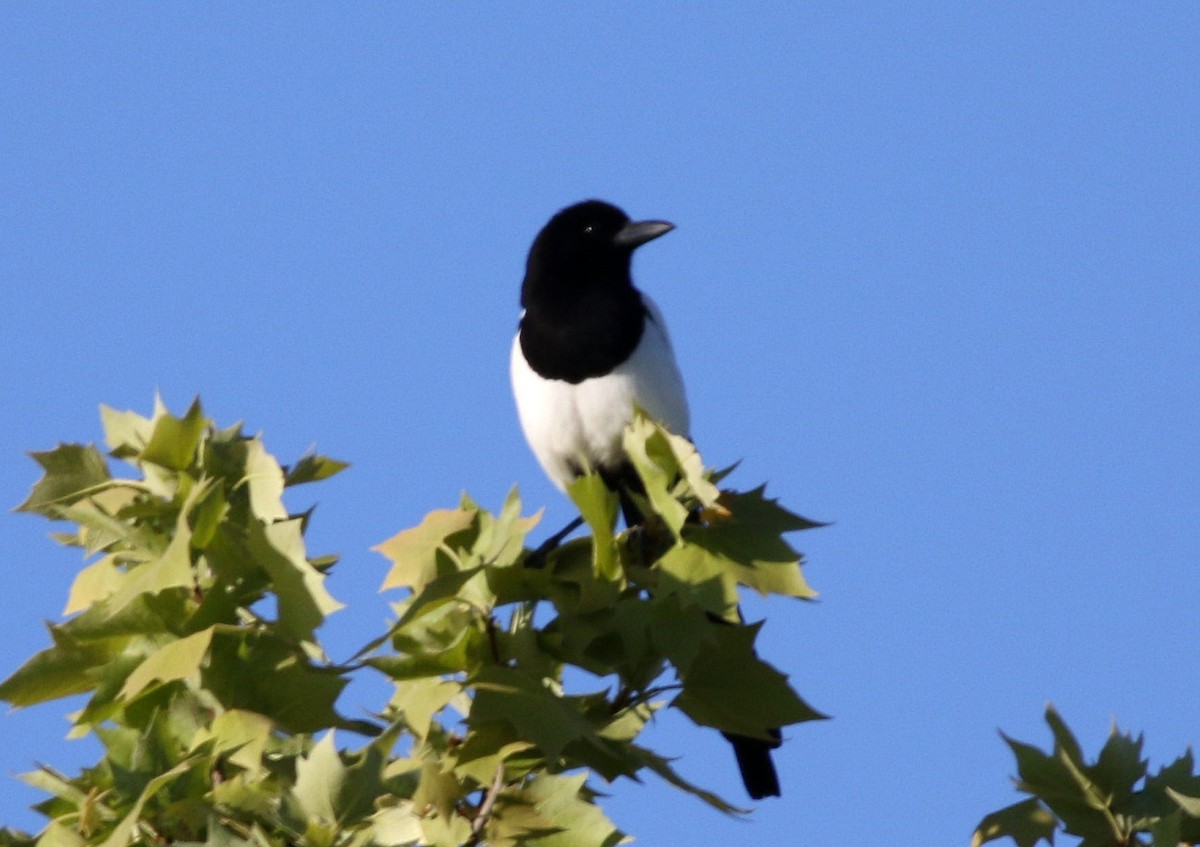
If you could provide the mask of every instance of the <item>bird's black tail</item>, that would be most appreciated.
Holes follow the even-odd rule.
[[[781,740],[779,730],[772,730],[773,741],[729,733],[722,733],[733,747],[744,785],[750,797],[755,800],[770,796],[780,796],[781,792],[777,774],[771,756],[771,750],[780,746]]]

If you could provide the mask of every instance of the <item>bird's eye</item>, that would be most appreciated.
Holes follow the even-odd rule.
[[[589,235],[593,234],[595,230],[595,226],[589,224],[584,227],[583,232],[585,235]]]

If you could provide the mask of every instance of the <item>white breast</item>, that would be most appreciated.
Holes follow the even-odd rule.
[[[522,356],[518,335],[513,341],[510,364],[510,375],[519,417],[526,439],[544,471],[559,489],[564,489],[581,467],[616,467],[624,459],[620,438],[636,404],[676,434],[689,435],[689,415],[684,388],[661,314],[649,297],[643,296],[649,315],[640,343],[628,360],[604,376],[591,378],[574,385],[562,380],[548,380],[535,373]]]

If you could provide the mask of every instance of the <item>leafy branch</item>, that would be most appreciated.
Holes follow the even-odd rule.
[[[285,467],[267,452],[261,437],[213,425],[196,402],[179,418],[157,402],[151,416],[102,408],[106,451],[73,443],[32,455],[44,473],[19,509],[71,525],[55,538],[82,550],[87,560],[71,588],[63,622],[49,624],[51,643],[0,684],[0,698],[21,707],[84,693],[88,701],[74,717],[74,735],[94,734],[105,748],[101,760],[71,777],[44,766],[23,778],[50,795],[37,808],[49,821],[40,837],[2,831],[6,843],[71,847],[180,842],[271,847],[520,845],[607,847],[624,838],[597,806],[592,780],[638,779],[647,770],[727,814],[740,809],[678,775],[665,756],[637,742],[657,709],[676,707],[701,726],[763,739],[776,727],[821,718],[754,649],[760,625],[741,625],[736,606],[741,588],[802,599],[813,596],[785,534],[815,526],[767,499],[762,490],[722,492],[690,443],[639,417],[629,429],[625,446],[645,484],[645,528],[615,533],[616,499],[596,476],[583,477],[570,490],[590,533],[531,559],[524,542],[538,519],[524,516],[515,491],[495,514],[465,499],[378,545],[391,564],[382,589],[400,592],[393,623],[347,662],[332,663],[317,639],[317,628],[341,606],[324,587],[335,557],[309,556],[303,536],[312,513],[292,513],[283,502],[287,489],[329,478],[346,464],[314,454]],[[355,673],[382,673],[392,684],[391,697],[367,720],[346,718],[336,709],[340,693]],[[366,740],[357,748],[338,745],[346,732]],[[133,476],[113,476],[113,460],[133,468]]]
[[[1200,777],[1194,773],[1194,760],[1190,750],[1152,776],[1142,756],[1143,739],[1113,729],[1095,761],[1087,761],[1076,738],[1052,706],[1047,706],[1045,717],[1054,739],[1050,752],[1003,736],[1015,755],[1019,773],[1015,786],[1030,797],[986,816],[978,826],[971,844],[975,847],[1007,836],[1020,847],[1032,847],[1042,840],[1052,844],[1057,830],[1079,837],[1081,847],[1170,847],[1200,843]]]

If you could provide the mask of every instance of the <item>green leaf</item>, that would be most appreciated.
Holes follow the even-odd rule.
[[[110,555],[102,558],[81,570],[77,575],[71,586],[67,604],[62,614],[69,615],[82,611],[111,596],[121,586],[126,574],[116,566],[116,557]]]
[[[148,442],[141,452],[139,459],[175,471],[183,471],[192,466],[202,437],[208,425],[198,398],[196,398],[183,418],[175,418],[163,409],[155,417],[153,430]]]
[[[195,580],[191,556],[191,531],[187,524],[185,508],[179,515],[173,535],[168,546],[159,556],[134,566],[127,572],[114,593],[106,601],[110,614],[119,612],[138,597],[173,589],[193,587]],[[196,486],[195,491],[201,491],[201,486]]]
[[[741,569],[725,557],[714,555],[703,547],[695,544],[686,543],[674,546],[661,556],[654,566],[660,575],[658,596],[663,597],[677,596],[688,605],[693,605],[731,622],[738,619],[737,609],[738,599],[737,586]]]
[[[36,847],[82,847],[88,842],[74,830],[53,820],[40,835],[36,842]]]
[[[422,765],[419,782],[413,797],[414,808],[421,810],[431,808],[437,811],[439,817],[446,821],[456,817],[453,812],[455,804],[463,797],[467,790],[450,770],[444,769],[441,762],[427,758]]]
[[[537,847],[614,847],[626,838],[595,804],[584,798],[583,793],[586,774],[556,776],[544,774],[537,777],[524,788],[521,795],[529,799],[540,816],[562,829],[558,831],[528,843]]]
[[[1142,758],[1143,740],[1141,736],[1135,739],[1130,735],[1120,733],[1115,724],[1094,765],[1086,769],[1086,773],[1094,782],[1099,791],[1108,797],[1108,805],[1119,809],[1133,797],[1136,786],[1146,777],[1148,761]]]
[[[185,679],[198,672],[211,644],[213,630],[211,627],[167,644],[145,659],[127,679],[120,693],[121,697],[127,699],[135,697],[151,684]]]
[[[513,725],[521,737],[533,742],[550,761],[557,758],[567,743],[588,736],[593,731],[590,723],[566,701],[537,680],[528,676],[520,671],[500,666],[489,666],[482,669],[472,681],[476,691],[471,710],[470,722],[504,721]]]
[[[196,734],[188,749],[193,752],[211,741],[214,754],[223,756],[231,763],[248,772],[251,777],[258,778],[266,773],[262,758],[271,740],[273,725],[269,719],[257,713],[236,709],[232,709],[218,714],[209,725]]]
[[[713,624],[711,643],[698,654],[686,671],[681,671],[683,690],[672,703],[699,724],[754,737],[769,738],[769,729],[825,717],[805,703],[787,684],[787,677],[760,659],[755,652],[753,644],[761,625],[725,626]]]
[[[334,599],[325,588],[325,575],[312,566],[306,557],[303,535],[303,521],[298,518],[266,524],[257,521],[250,523],[247,548],[270,577],[277,597],[280,622],[292,636],[302,641],[312,641],[314,631],[328,615],[342,608],[343,604]]]
[[[461,847],[461,845],[468,844],[471,837],[471,825],[467,819],[459,815],[446,816],[440,814],[432,816],[425,816],[420,819],[422,834],[421,844],[433,847]],[[414,805],[419,809],[422,805],[414,800]]]
[[[444,509],[431,511],[417,527],[402,531],[373,549],[392,561],[393,565],[385,578],[380,591],[403,586],[417,592],[446,569],[453,568],[446,545],[449,537],[470,528],[476,519],[476,511],[467,509]]]
[[[494,517],[486,511],[478,511],[479,521],[479,532],[473,548],[480,553],[481,560],[489,569],[506,567],[514,564],[523,552],[525,538],[541,519],[541,511],[529,517],[521,517],[521,502],[516,486],[509,491],[499,514]]]
[[[382,847],[405,847],[405,845],[417,845],[422,835],[419,817],[415,814],[412,802],[400,801],[397,805],[382,809],[374,815],[369,833],[369,840],[365,843]]]
[[[267,452],[260,437],[245,441],[245,482],[249,495],[251,513],[261,521],[269,522],[283,520],[288,517],[288,512],[282,501],[284,486],[284,474],[277,460]]]
[[[53,518],[57,517],[55,507],[60,504],[69,504],[112,480],[104,459],[93,445],[69,444],[60,444],[56,449],[43,452],[33,452],[29,454],[43,469],[43,476],[35,483],[26,499],[16,507],[16,511],[32,512]]]
[[[592,532],[592,551],[594,572],[601,579],[612,582],[620,581],[623,575],[615,542],[614,529],[619,499],[607,486],[599,475],[594,473],[581,476],[568,485],[567,492]]]
[[[1058,821],[1040,802],[1035,796],[985,816],[978,825],[972,838],[971,847],[977,847],[988,842],[1007,837],[1012,839],[1018,847],[1033,847],[1042,840],[1052,845]]]
[[[1047,707],[1047,717],[1056,741],[1053,755],[1047,755],[1037,748],[1002,735],[1017,758],[1020,789],[1036,796],[1060,818],[1067,832],[1085,838],[1093,838],[1102,841],[1120,835],[1115,830],[1116,823],[1101,793],[1084,773],[1080,766],[1082,754],[1074,738],[1051,707]]]
[[[656,513],[662,518],[677,538],[688,516],[688,509],[673,496],[672,490],[681,473],[679,462],[672,448],[672,435],[653,421],[641,414],[636,414],[623,434],[623,446],[626,454],[644,484],[646,495]]]
[[[530,751],[534,745],[530,742],[520,738],[512,724],[504,722],[473,723],[464,741],[456,752],[454,773],[461,778],[470,778],[481,785],[488,785],[496,773],[511,757]]]
[[[163,788],[188,771],[194,765],[192,761],[186,760],[148,781],[130,810],[100,846],[103,847],[126,847],[134,841],[138,824],[144,805]]]
[[[402,715],[407,726],[418,739],[424,739],[428,732],[434,716],[462,691],[462,685],[457,682],[435,678],[423,678],[403,681],[396,684],[395,691],[389,705]]]
[[[324,736],[307,755],[296,762],[296,780],[292,792],[298,801],[305,816],[320,818],[324,824],[338,824],[338,797],[343,785],[346,770],[335,744],[335,734],[331,731]]]
[[[349,467],[349,463],[337,460],[324,456],[310,454],[303,457],[292,466],[286,470],[284,481],[285,486],[291,486],[323,480],[333,476]]]
[[[101,405],[100,412],[102,425],[105,432],[105,443],[114,454],[120,458],[128,458],[140,453],[148,442],[154,430],[154,421],[132,411],[121,411],[106,405]]]
[[[277,635],[265,632],[234,631],[219,626],[214,632],[208,665],[201,668],[202,685],[227,708],[254,711],[267,717],[289,732],[312,732],[347,724],[334,710],[334,704],[346,681],[336,670],[313,666],[298,645]]]
[[[71,637],[64,627],[50,624],[48,628],[55,643],[53,647],[40,651],[0,684],[0,698],[15,707],[21,707],[82,693],[91,690],[95,683],[88,673],[94,668],[110,662],[113,657],[112,645],[98,645],[81,642]]]
[[[446,602],[433,613],[427,614],[397,629],[392,638],[397,654],[370,658],[365,662],[396,680],[473,671],[488,655],[487,636],[477,615],[473,610]]]
[[[792,513],[764,495],[765,486],[743,493],[727,491],[721,494],[720,505],[723,509],[707,526],[689,526],[685,534],[687,542],[703,549],[713,557],[713,566],[719,566],[730,578],[763,594],[778,594],[806,599],[815,597],[816,593],[803,578],[800,568],[801,557],[783,537],[785,533],[822,526]]]
[[[1166,788],[1166,793],[1179,807],[1184,813],[1193,818],[1200,818],[1200,797],[1187,796],[1170,788]]]

